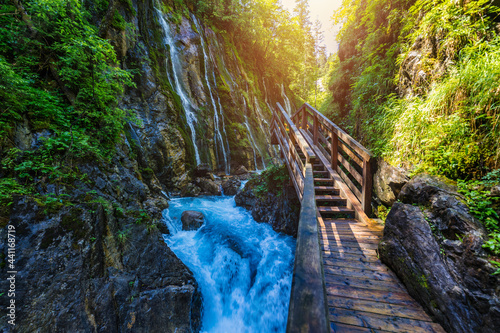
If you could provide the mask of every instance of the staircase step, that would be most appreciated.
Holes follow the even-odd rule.
[[[347,204],[347,200],[340,197],[341,196],[325,195],[317,195],[316,194],[315,199],[317,202],[334,202],[339,205],[344,206]]]
[[[318,174],[327,175],[330,173],[327,171],[319,171],[313,170],[313,174],[317,175]]]
[[[320,213],[333,213],[338,214],[336,213],[349,214],[354,214],[354,210],[346,207],[332,206],[318,206],[317,208]]]
[[[332,186],[315,186],[314,188],[316,192],[331,192],[332,195],[337,195],[339,194],[339,190]]]
[[[313,178],[313,181],[316,182],[326,182],[333,183],[333,180],[329,178]]]

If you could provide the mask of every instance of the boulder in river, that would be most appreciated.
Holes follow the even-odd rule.
[[[221,190],[219,184],[218,184],[214,181],[210,179],[202,178],[196,178],[195,183],[201,190],[201,194],[210,195],[221,195]]]
[[[196,167],[193,172],[193,175],[196,177],[206,177],[212,171],[208,164],[207,163],[203,163],[196,166]]]
[[[241,165],[237,167],[233,172],[234,175],[241,175],[248,174],[248,171],[245,166]]]
[[[182,230],[196,230],[198,229],[204,224],[205,220],[204,214],[198,211],[187,210],[182,213],[181,218],[182,226]]]
[[[500,324],[500,275],[492,275],[496,270],[488,261],[487,255],[482,247],[486,234],[482,225],[472,217],[453,184],[440,178],[423,174],[416,176],[403,187],[398,198],[401,202],[395,202],[387,217],[382,241],[379,245],[380,259],[389,266],[405,284],[410,294],[449,332],[496,332]]]
[[[225,195],[232,196],[232,195],[236,195],[241,186],[241,182],[239,179],[235,178],[230,178],[229,180],[223,181],[221,185]]]

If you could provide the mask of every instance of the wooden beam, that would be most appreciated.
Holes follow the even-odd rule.
[[[314,189],[312,165],[307,162],[304,192],[301,207],[298,230],[290,303],[287,324],[287,333],[316,332],[330,332],[328,316],[328,308],[323,269],[323,261],[320,249],[316,208],[314,196]]]

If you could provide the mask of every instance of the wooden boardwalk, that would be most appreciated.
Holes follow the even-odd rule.
[[[383,233],[383,226],[369,218],[371,197],[371,153],[306,103],[290,118],[278,103],[278,112],[274,113],[272,125],[272,143],[279,144],[294,186],[302,203],[297,243],[297,247],[287,332],[388,332],[445,332],[439,324],[434,323],[421,307],[408,293],[395,274],[379,260],[377,249]]]
[[[440,326],[434,323],[422,309],[408,294],[405,288],[399,281],[395,274],[378,259],[377,248],[381,238],[383,226],[374,224],[369,225],[347,215],[353,215],[353,211],[346,208],[346,202],[336,195],[338,190],[331,190],[331,195],[324,195],[328,190],[320,189],[320,195],[316,194],[317,213],[323,262],[324,278],[327,296],[330,325],[332,332],[444,332]],[[325,168],[319,164],[313,167],[320,170]]]

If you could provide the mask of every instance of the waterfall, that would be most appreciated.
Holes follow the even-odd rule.
[[[244,124],[247,129],[247,135],[251,145],[254,155],[254,159],[255,167],[256,171],[259,171],[258,167],[256,155],[256,148],[259,153],[261,157],[262,165],[262,166],[265,170],[265,165],[264,156],[261,151],[255,140],[250,127],[247,115],[246,115],[248,108],[245,97],[243,99],[245,108],[244,119],[245,117],[245,122]]]
[[[222,107],[218,110],[216,106],[215,100],[214,100],[210,82],[208,77],[208,73],[209,63],[206,51],[206,44],[204,40],[202,30],[197,19],[192,14],[192,19],[199,33],[200,37],[201,45],[204,57],[205,73],[205,78],[209,92],[210,98],[214,112],[214,143],[217,151],[217,139],[219,140],[224,160],[225,173],[229,175],[229,162],[224,143],[222,135],[220,131],[219,114],[220,110],[220,117],[223,118]],[[215,73],[213,78],[215,83]],[[220,105],[220,98],[219,100],[219,107]]]
[[[170,58],[172,66],[172,70],[168,76],[170,84],[173,87],[180,98],[183,107],[185,112],[187,123],[190,129],[192,142],[194,147],[196,162],[199,166],[201,162],[196,141],[196,134],[195,127],[197,120],[186,92],[185,91],[179,78],[182,74],[182,68],[179,57],[177,54],[175,43],[171,35],[170,27],[164,18],[162,11],[156,8],[160,24],[163,30],[164,36],[164,42],[169,46]],[[168,69],[168,62],[167,67]]]
[[[288,312],[292,278],[295,243],[293,237],[274,232],[269,224],[255,222],[248,211],[235,205],[234,197],[175,198],[171,199],[169,208],[162,213],[170,233],[163,238],[169,247],[183,263],[187,265],[192,272],[201,290],[203,301],[203,314],[201,331],[210,333],[229,332],[285,332]],[[205,217],[205,224],[197,231],[182,231],[181,215],[184,210],[196,210],[202,212]]]
[[[281,87],[281,91],[282,97],[284,101],[286,110],[289,114],[289,115],[293,115],[292,114],[291,104],[285,92],[284,86],[282,82]]]

